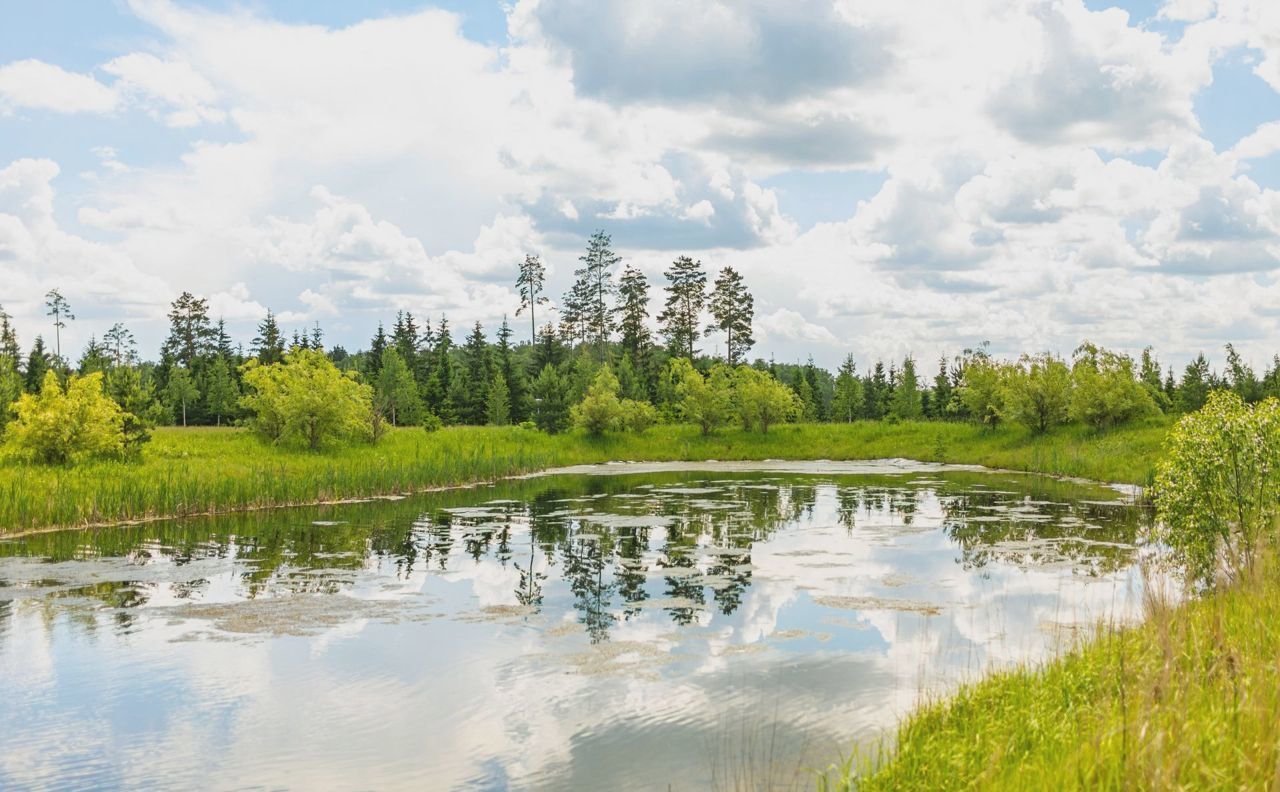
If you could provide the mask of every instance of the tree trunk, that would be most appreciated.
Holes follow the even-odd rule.
[[[184,428],[188,427],[187,426],[187,417],[186,406],[185,401],[182,403],[183,423]]]

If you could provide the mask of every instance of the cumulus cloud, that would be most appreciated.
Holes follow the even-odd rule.
[[[0,107],[44,109],[62,113],[105,113],[116,109],[119,99],[115,91],[92,76],[67,71],[55,65],[32,59],[13,61],[0,67]]]

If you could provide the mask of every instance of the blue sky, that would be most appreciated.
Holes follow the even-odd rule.
[[[93,2],[6,3],[0,33],[0,300],[27,342],[48,328],[39,302],[49,287],[68,293],[79,317],[67,333],[73,349],[118,319],[133,326],[146,352],[159,343],[167,302],[185,288],[204,295],[245,339],[267,307],[297,328],[320,322],[334,340],[355,348],[398,310],[493,327],[516,307],[510,271],[525,252],[540,252],[551,266],[553,298],[566,287],[584,238],[599,227],[612,233],[624,257],[656,282],[676,254],[742,270],[757,291],[757,355],[820,360],[932,357],[989,340],[998,352],[1071,351],[1084,337],[1133,352],[1149,341],[1174,363],[1233,340],[1260,364],[1279,346],[1280,155],[1280,21],[1269,3],[1178,0],[1116,4],[1077,0],[913,4],[836,2],[551,0],[487,3],[128,0]]]

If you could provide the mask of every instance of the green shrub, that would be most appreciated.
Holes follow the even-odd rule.
[[[1041,434],[1056,426],[1067,422],[1072,392],[1071,372],[1063,360],[1047,353],[1035,356],[1023,356],[1019,363],[1004,368],[1000,411],[1003,420],[1023,425],[1036,434]]]
[[[619,428],[623,415],[623,407],[618,397],[619,383],[608,366],[600,369],[581,402],[573,407],[570,414],[573,424],[587,431],[589,435],[600,436],[609,431]]]
[[[263,439],[276,444],[301,444],[313,450],[327,443],[370,438],[375,421],[373,416],[372,389],[358,381],[354,372],[340,372],[321,350],[295,349],[286,355],[283,362],[263,366],[255,359],[245,364],[243,378],[247,393],[241,400],[241,406],[252,415],[250,425]]]
[[[440,430],[443,426],[443,422],[439,416],[432,412],[427,412],[422,419],[422,426],[425,431],[429,433],[433,433]]]
[[[747,366],[740,366],[733,374],[733,392],[735,408],[744,428],[749,431],[754,429],[766,434],[772,424],[793,420],[801,413],[803,406],[795,392],[769,374]]]
[[[39,395],[25,394],[12,406],[15,418],[5,429],[4,455],[22,461],[44,464],[70,464],[97,458],[120,457],[124,451],[125,437],[124,432],[125,412],[103,392],[103,375],[99,371],[84,377],[71,376],[64,391],[55,372],[47,371]]]
[[[1097,429],[1109,428],[1141,418],[1158,414],[1159,410],[1147,389],[1136,378],[1134,361],[1129,357],[1085,342],[1076,351],[1072,369],[1072,388],[1069,412],[1072,418]]]
[[[648,402],[623,398],[620,402],[621,413],[620,423],[626,430],[638,434],[643,433],[656,424],[658,417],[656,409]]]
[[[1252,407],[1231,391],[1215,391],[1201,410],[1183,417],[1168,438],[1164,460],[1159,464],[1155,484],[1158,538],[1171,549],[1174,559],[1201,588],[1212,585],[1221,574],[1233,579],[1252,563],[1280,515],[1280,403],[1272,398]]]
[[[697,425],[704,435],[727,423],[732,415],[732,369],[719,365],[713,368],[709,376],[705,377],[693,367],[689,360],[682,358],[672,359],[669,365],[669,374],[678,403],[679,414],[685,421]]]

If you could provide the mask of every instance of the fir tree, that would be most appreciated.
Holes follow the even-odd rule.
[[[891,400],[891,414],[896,418],[904,420],[916,420],[922,415],[922,399],[915,367],[914,358],[908,355],[903,362]]]
[[[940,418],[946,417],[951,404],[954,392],[953,384],[948,372],[947,360],[944,354],[939,360],[939,370],[934,379],[934,384],[931,402],[931,412],[933,417]]]
[[[489,385],[487,397],[486,412],[487,424],[497,426],[504,426],[510,423],[510,409],[509,392],[506,381],[501,370],[496,370]]]
[[[696,353],[694,343],[699,334],[699,319],[706,300],[706,277],[700,261],[696,262],[687,256],[680,256],[664,274],[668,280],[667,297],[664,309],[657,317],[662,326],[662,331],[672,355],[693,359]]]
[[[481,323],[477,321],[471,333],[467,336],[463,349],[466,382],[465,401],[460,403],[461,417],[464,422],[476,425],[483,425],[486,421],[488,390],[492,377],[493,368],[489,349]]]
[[[1184,413],[1197,411],[1206,403],[1212,385],[1209,367],[1205,356],[1201,353],[1187,365],[1178,388],[1176,404],[1179,410]]]
[[[0,305],[0,357],[5,357],[10,359],[14,362],[15,370],[20,362],[21,352],[15,330],[11,323],[12,316],[3,310]]]
[[[856,364],[852,354],[846,356],[839,369],[835,384],[832,411],[833,420],[846,423],[854,421],[859,415],[862,409],[862,399],[861,384],[858,378]]]
[[[533,386],[533,393],[535,398],[534,419],[539,429],[554,434],[564,430],[568,424],[570,408],[570,403],[567,397],[565,385],[555,366],[546,365],[535,380]]]
[[[29,354],[25,368],[25,387],[28,392],[35,393],[39,392],[46,374],[52,366],[52,362],[46,349],[42,336],[38,335]]]
[[[705,328],[708,334],[717,330],[726,333],[726,362],[732,366],[739,364],[753,345],[752,328],[754,313],[754,298],[746,288],[743,277],[731,267],[724,267],[714,283],[708,306],[715,321]]]
[[[267,365],[281,362],[285,351],[283,338],[274,315],[269,309],[266,316],[257,328],[258,335],[252,340],[251,349],[254,357],[263,365]]]
[[[388,339],[382,323],[379,322],[375,334],[371,340],[369,351],[365,358],[365,366],[364,371],[367,381],[376,382],[381,370],[384,351],[388,348]]]
[[[507,393],[509,421],[516,424],[528,419],[528,387],[523,368],[517,364],[511,342],[513,333],[505,316],[497,334],[494,352],[496,370],[502,374]]]

